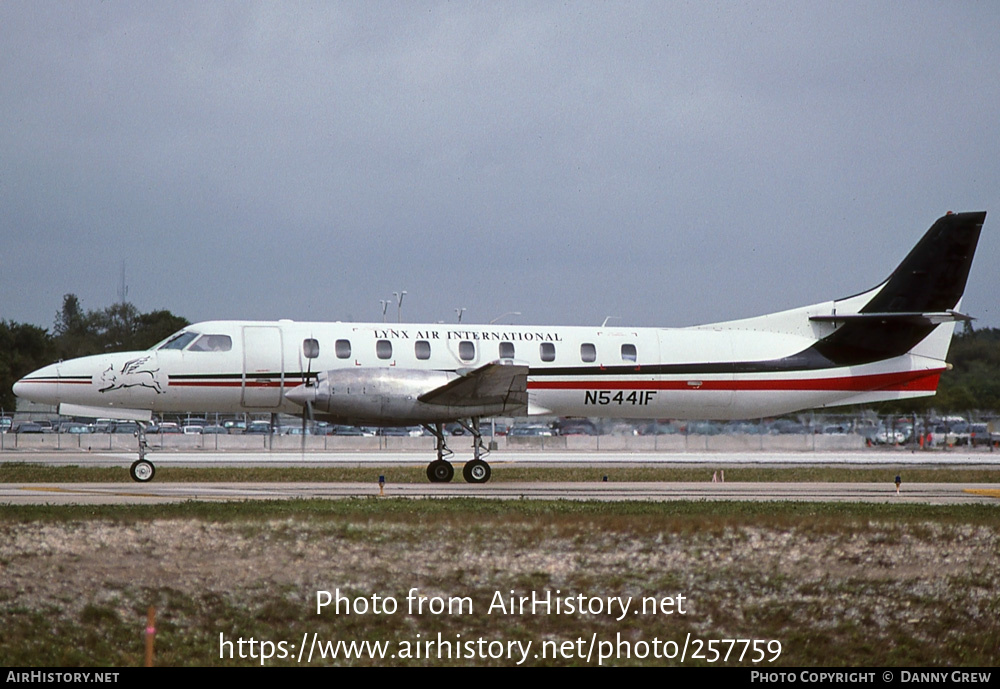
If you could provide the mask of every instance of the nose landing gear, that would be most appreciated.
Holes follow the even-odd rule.
[[[139,459],[132,464],[130,468],[130,475],[133,480],[139,482],[149,482],[154,478],[155,472],[155,468],[151,461],[145,459],[145,456],[148,451],[148,444],[145,434],[145,428],[143,423],[139,421],[136,436],[138,443],[138,447]]]

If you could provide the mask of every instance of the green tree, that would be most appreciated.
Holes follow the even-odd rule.
[[[15,382],[28,373],[54,361],[56,352],[53,340],[46,330],[32,325],[4,321],[0,321],[0,407],[7,411],[15,410],[16,399],[11,388]]]
[[[989,328],[976,330],[967,328],[953,336],[948,358],[951,368],[942,373],[936,396],[896,402],[888,402],[876,406],[881,413],[892,413],[907,414],[913,412],[924,415],[932,409],[942,413],[952,413],[965,414],[971,411],[994,413],[1000,410],[1000,329]]]
[[[84,312],[77,297],[68,293],[64,298],[62,310],[57,314],[54,325],[55,341],[59,358],[65,359],[107,352],[139,350],[146,349],[188,324],[187,320],[166,310],[159,310],[143,314],[131,303],[123,302],[112,305],[102,310]]]
[[[139,315],[139,323],[135,340],[137,349],[145,349],[151,347],[189,324],[188,320],[173,314],[166,310],[159,310]]]
[[[85,313],[80,304],[79,300],[75,294],[66,294],[63,298],[63,307],[56,315],[53,329],[54,341],[58,358],[64,360],[87,355],[99,351],[96,334],[91,322],[92,316]]]

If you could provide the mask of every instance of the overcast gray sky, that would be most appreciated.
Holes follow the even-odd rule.
[[[142,311],[165,308],[189,319],[382,320],[379,302],[404,289],[403,320],[455,322],[455,308],[466,308],[463,322],[485,322],[512,310],[523,315],[503,322],[597,325],[610,315],[629,325],[685,325],[744,317],[854,294],[883,280],[935,219],[947,211],[989,210],[963,307],[985,326],[1000,327],[997,280],[1000,243],[1000,4],[993,2],[618,2],[295,2],[0,2],[0,237],[3,241],[0,318],[51,327],[64,293],[76,293],[88,310],[116,302],[124,262],[129,299]]]

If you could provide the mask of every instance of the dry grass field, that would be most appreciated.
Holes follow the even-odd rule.
[[[376,500],[220,505],[199,503],[157,507],[0,508],[0,664],[23,666],[132,666],[141,664],[147,609],[156,607],[156,663],[162,665],[589,665],[900,666],[995,665],[1000,659],[1000,523],[992,506],[941,507],[716,503],[623,504]],[[512,596],[559,601],[562,608],[509,609]],[[319,591],[339,592],[344,602],[338,615],[332,604],[316,612]]]

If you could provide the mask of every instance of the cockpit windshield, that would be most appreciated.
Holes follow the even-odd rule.
[[[171,336],[157,345],[152,349],[161,350],[186,350],[192,352],[227,352],[232,350],[232,339],[229,335],[219,334],[203,334],[192,331],[181,331]]]
[[[183,349],[195,339],[198,337],[199,333],[188,331],[180,331],[170,337],[157,347],[158,350],[169,350],[167,349],[179,350]]]

